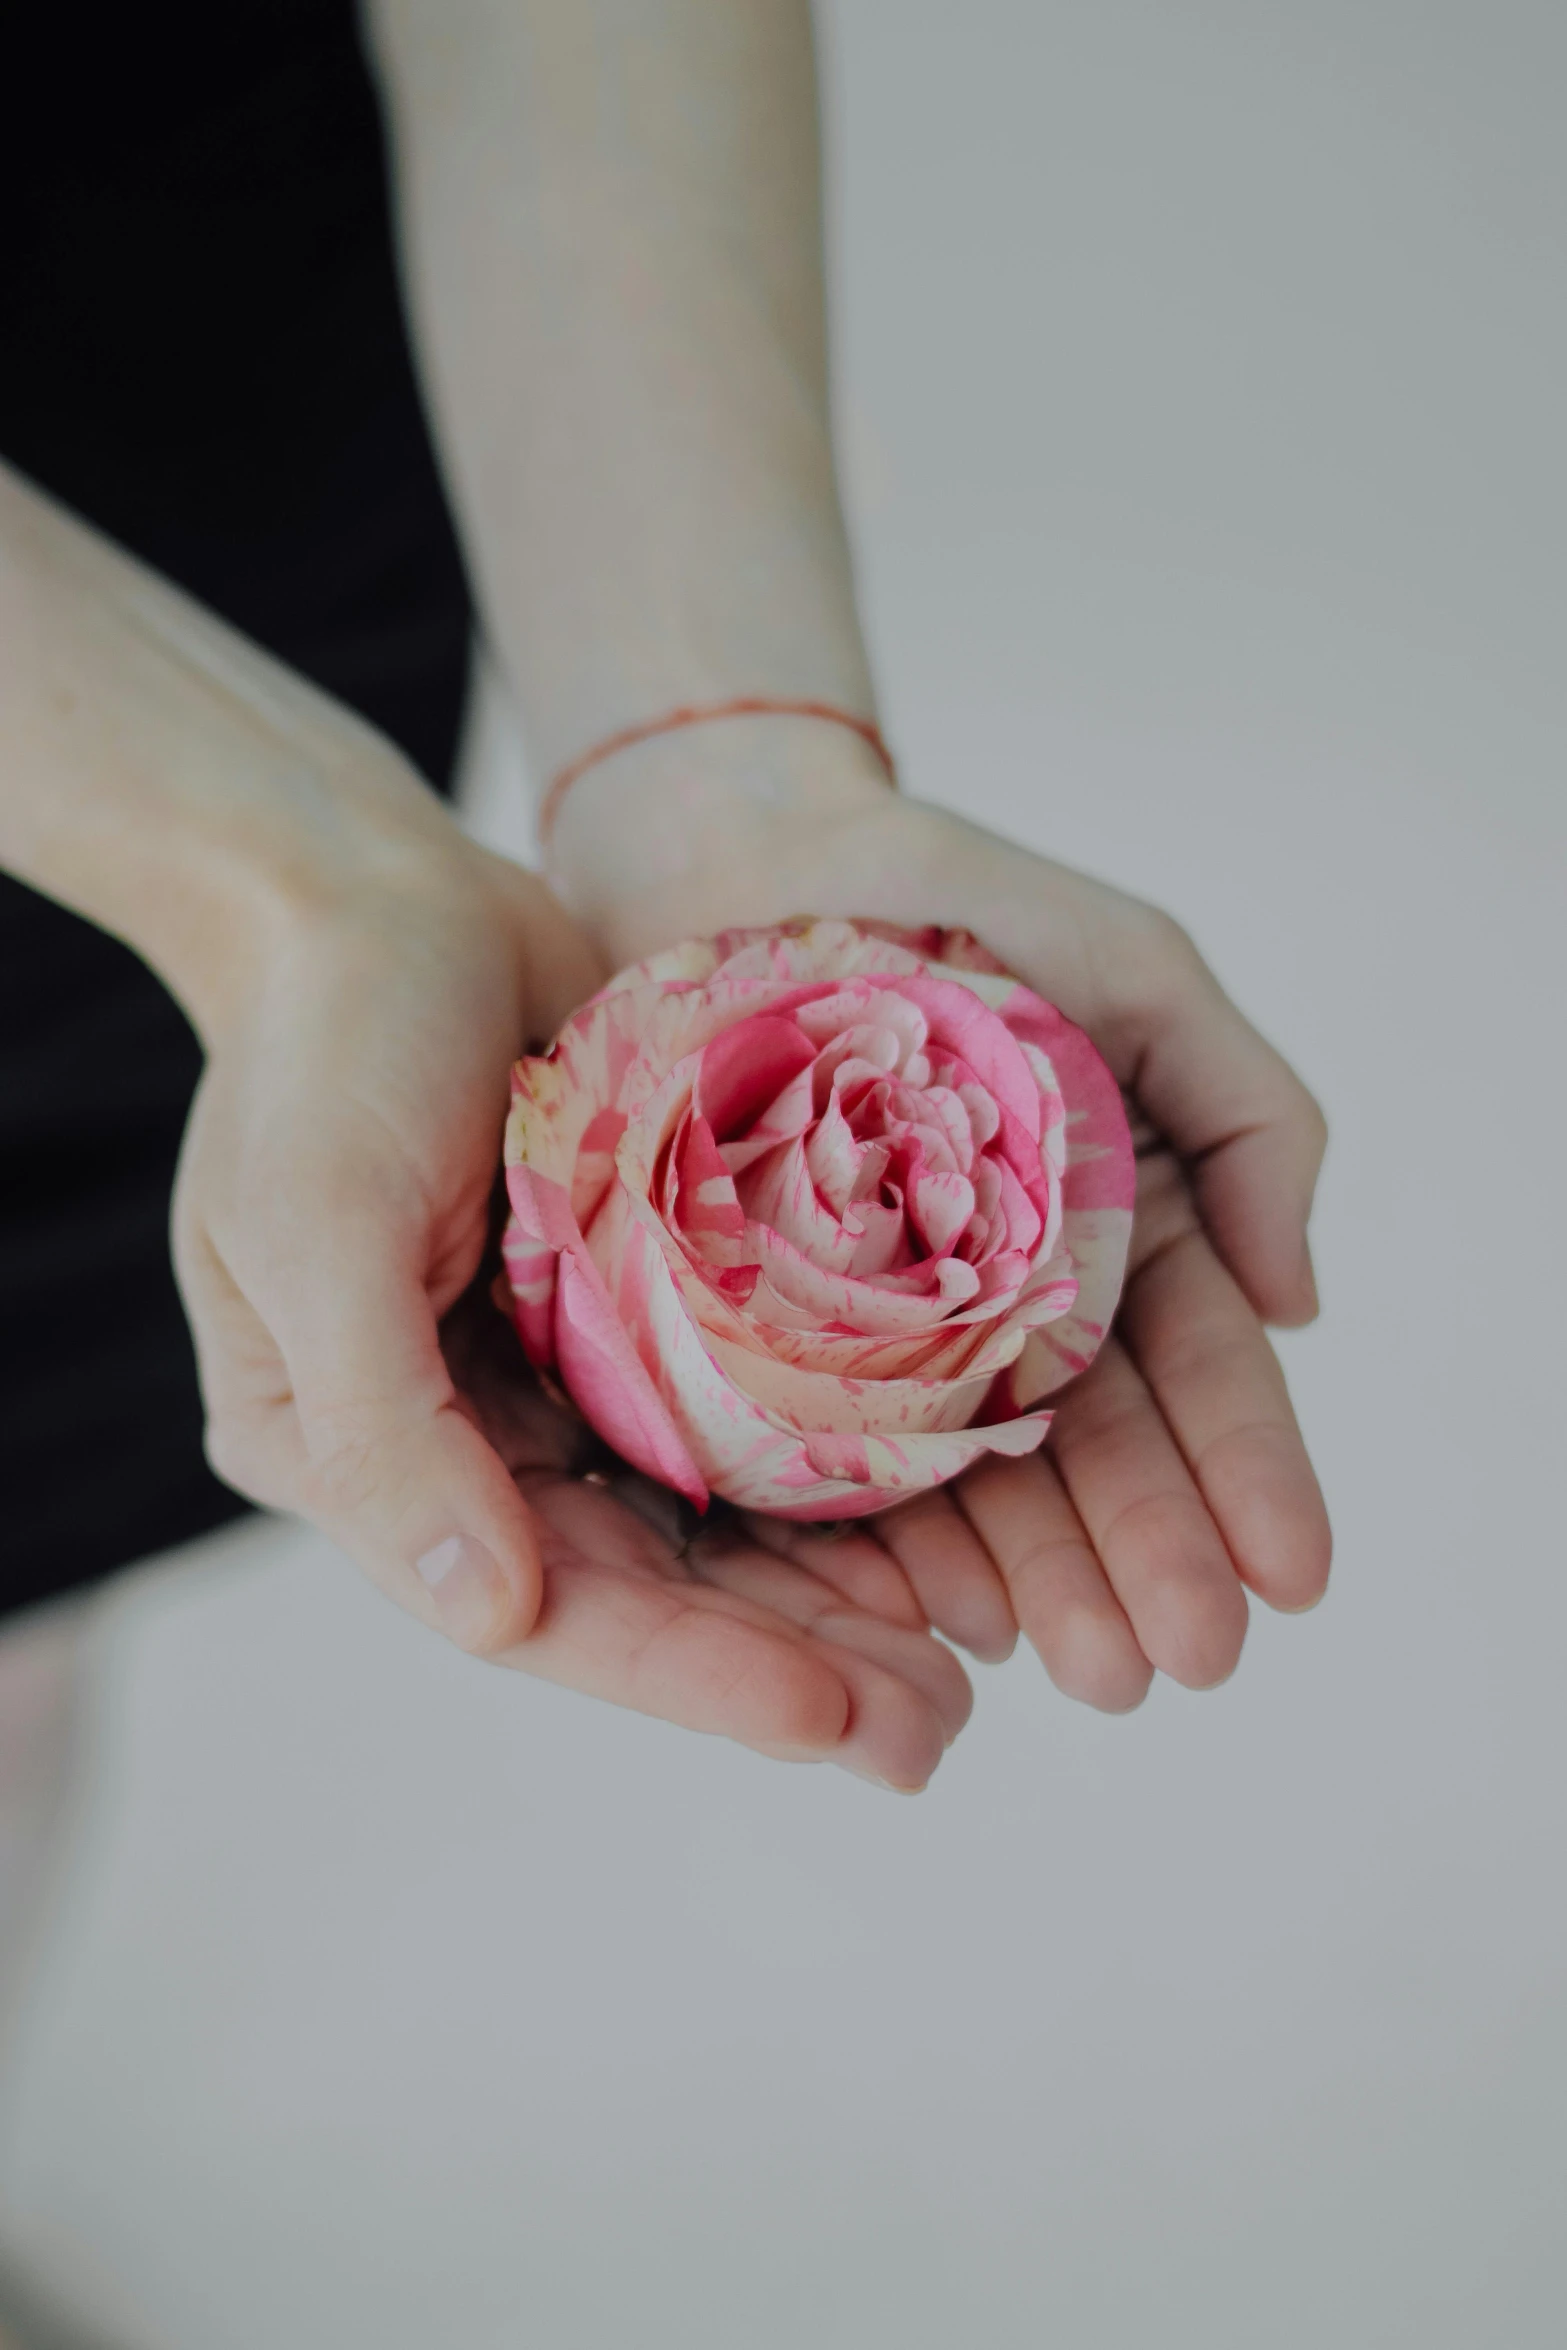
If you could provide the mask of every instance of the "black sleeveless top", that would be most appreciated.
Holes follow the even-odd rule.
[[[448,783],[463,706],[472,614],[421,408],[397,290],[381,125],[348,0],[143,0],[58,1],[0,40],[0,456],[397,739],[439,789]],[[168,1262],[167,1219],[176,1150],[200,1064],[195,1038],[165,990],[128,949],[13,880],[0,876],[0,1611],[52,1593],[211,1527],[245,1507],[205,1466],[194,1361]]]

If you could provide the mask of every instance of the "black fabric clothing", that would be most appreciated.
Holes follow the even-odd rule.
[[[379,113],[347,0],[148,0],[136,9],[93,0],[39,12],[0,42],[0,456],[356,709],[403,746],[438,789],[449,784],[466,691],[472,609],[417,390],[398,292]],[[168,1261],[167,1223],[174,1159],[201,1061],[193,1034],[164,988],[126,947],[14,881],[0,876],[0,1611],[61,1590],[215,1525],[245,1507],[205,1466],[194,1360]]]

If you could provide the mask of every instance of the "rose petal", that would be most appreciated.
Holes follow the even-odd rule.
[[[1019,1043],[1000,1018],[965,985],[949,980],[923,976],[896,982],[897,993],[916,1004],[926,1014],[933,1062],[943,1048],[964,1061],[988,1096],[1003,1111],[1011,1114],[1037,1147],[1041,1126],[1039,1091]]]
[[[720,1142],[740,1137],[798,1074],[812,1064],[817,1052],[810,1038],[791,1020],[759,1015],[722,1032],[703,1048],[694,1094],[695,1103]]]
[[[738,1389],[780,1421],[807,1436],[828,1416],[834,1429],[896,1437],[964,1428],[976,1418],[994,1376],[987,1368],[965,1379],[833,1380],[828,1404],[821,1375],[783,1362],[775,1356],[748,1349],[708,1333],[705,1346]]]
[[[861,1280],[816,1267],[775,1232],[753,1222],[747,1222],[746,1253],[762,1265],[765,1286],[785,1304],[821,1323],[887,1335],[923,1329],[979,1294],[980,1275],[956,1258],[930,1259],[925,1265]]]
[[[690,1451],[631,1344],[621,1318],[590,1261],[565,1253],[559,1261],[555,1334],[557,1362],[569,1392],[593,1427],[631,1466],[680,1492],[705,1511],[709,1490]]]
[[[879,1182],[888,1155],[882,1146],[860,1144],[853,1136],[835,1094],[805,1140],[805,1152],[812,1178],[824,1201],[841,1218],[858,1191],[868,1152],[877,1152],[872,1181]]]
[[[672,1173],[662,1203],[664,1215],[695,1254],[714,1267],[735,1268],[743,1261],[745,1216],[730,1173],[718,1150],[708,1121],[694,1109],[688,1112],[666,1157]]]
[[[1036,1447],[1048,1427],[1048,1415],[1007,1420],[993,1426],[897,1437],[863,1436],[865,1477],[824,1476],[811,1460],[806,1439],[747,1398],[723,1372],[683,1304],[646,1202],[638,1202],[617,1183],[594,1232],[595,1254],[609,1294],[615,1299],[689,1450],[711,1489],[741,1506],[807,1519],[863,1514],[954,1475],[989,1450],[1015,1456]]]
[[[867,1199],[853,1204],[845,1214],[844,1229],[855,1239],[847,1270],[856,1279],[866,1279],[905,1267],[911,1259],[906,1218],[902,1208]]]
[[[551,1329],[541,1344],[535,1303],[529,1305],[527,1323],[519,1313],[517,1326],[532,1359],[545,1368],[557,1367],[571,1395],[590,1422],[629,1462],[706,1507],[708,1495],[699,1472],[638,1357],[627,1315],[629,1293],[612,1303],[571,1210],[564,1186],[525,1165],[508,1169],[507,1183],[514,1216],[507,1261],[543,1280],[536,1259],[547,1249],[556,1259]]]
[[[1030,1337],[1009,1377],[1010,1399],[1025,1410],[1089,1366],[1108,1331],[1122,1283],[1130,1242],[1135,1186],[1135,1159],[1119,1088],[1089,1039],[1054,1007],[1018,985],[1002,1010],[1010,1028],[1048,1066],[1055,1090],[1064,1103],[1065,1167],[1060,1186],[1062,1209],[1056,1253],[1066,1253],[1079,1287],[1072,1309]]]
[[[832,1271],[849,1271],[857,1239],[819,1198],[803,1142],[798,1138],[778,1147],[744,1173],[736,1190],[749,1225],[771,1228],[810,1261]]]
[[[907,1190],[909,1217],[923,1239],[930,1254],[938,1255],[949,1251],[975,1212],[975,1187],[963,1175],[942,1173],[925,1166],[922,1153],[910,1170]]]
[[[885,1066],[903,1069],[910,1059],[921,1055],[928,1031],[925,1017],[920,1008],[892,986],[883,987],[862,978],[830,994],[815,998],[795,1013],[800,1027],[821,1047],[829,1046],[842,1035],[870,1027],[893,1033],[896,1048]]]
[[[550,1056],[518,1065],[507,1153],[513,1212],[503,1243],[518,1330],[537,1361],[553,1359],[596,1423],[652,1473],[699,1492],[709,1444],[735,1499],[798,1516],[851,1516],[943,1479],[986,1450],[1023,1451],[1040,1441],[1046,1419],[1026,1407],[1088,1361],[1113,1312],[1129,1236],[1133,1165],[1117,1088],[1086,1039],[963,934],[805,921],[681,945],[619,977],[569,1024]]]

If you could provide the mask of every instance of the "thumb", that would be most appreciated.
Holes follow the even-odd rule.
[[[467,1415],[444,1360],[417,1246],[355,1219],[325,1232],[319,1260],[292,1288],[287,1304],[269,1315],[290,1377],[300,1434],[297,1507],[348,1550],[386,1594],[472,1652],[493,1654],[528,1636],[542,1600],[542,1572],[535,1523],[503,1463]]]

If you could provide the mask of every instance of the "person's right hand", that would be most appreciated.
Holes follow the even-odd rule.
[[[1002,1655],[1021,1627],[1064,1692],[1111,1711],[1136,1705],[1157,1669],[1189,1687],[1212,1687],[1237,1665],[1253,1595],[1284,1611],[1311,1606],[1324,1592],[1331,1546],[1327,1515],[1264,1324],[1299,1326],[1317,1312],[1306,1230],[1326,1133],[1320,1110],[1286,1063],[1245,1020],[1180,927],[1154,908],[947,813],[860,782],[834,802],[830,769],[814,798],[789,775],[774,792],[725,788],[715,767],[700,771],[702,800],[679,774],[691,748],[677,735],[586,774],[566,802],[559,834],[563,876],[605,952],[618,961],[689,935],[811,912],[969,927],[1011,970],[1088,1031],[1120,1082],[1138,1133],[1138,1184],[1128,1276],[1112,1333],[1089,1372],[1060,1391],[1046,1448],[1021,1460],[986,1460],[956,1482],[864,1523],[903,1568],[931,1623],[981,1656]],[[737,786],[748,742],[735,736]]]
[[[215,1028],[182,1159],[175,1208],[176,1265],[197,1340],[214,1466],[245,1494],[308,1518],[334,1537],[390,1596],[474,1652],[775,1755],[828,1760],[904,1789],[922,1785],[969,1710],[969,1689],[958,1662],[932,1637],[900,1567],[867,1544],[815,1543],[791,1562],[724,1525],[689,1544],[644,1487],[584,1480],[604,1464],[576,1417],[542,1394],[509,1327],[484,1295],[465,1299],[485,1252],[513,1059],[548,1035],[600,979],[592,956],[544,887],[522,869],[426,826],[415,853],[373,858],[361,881],[289,920]]]

